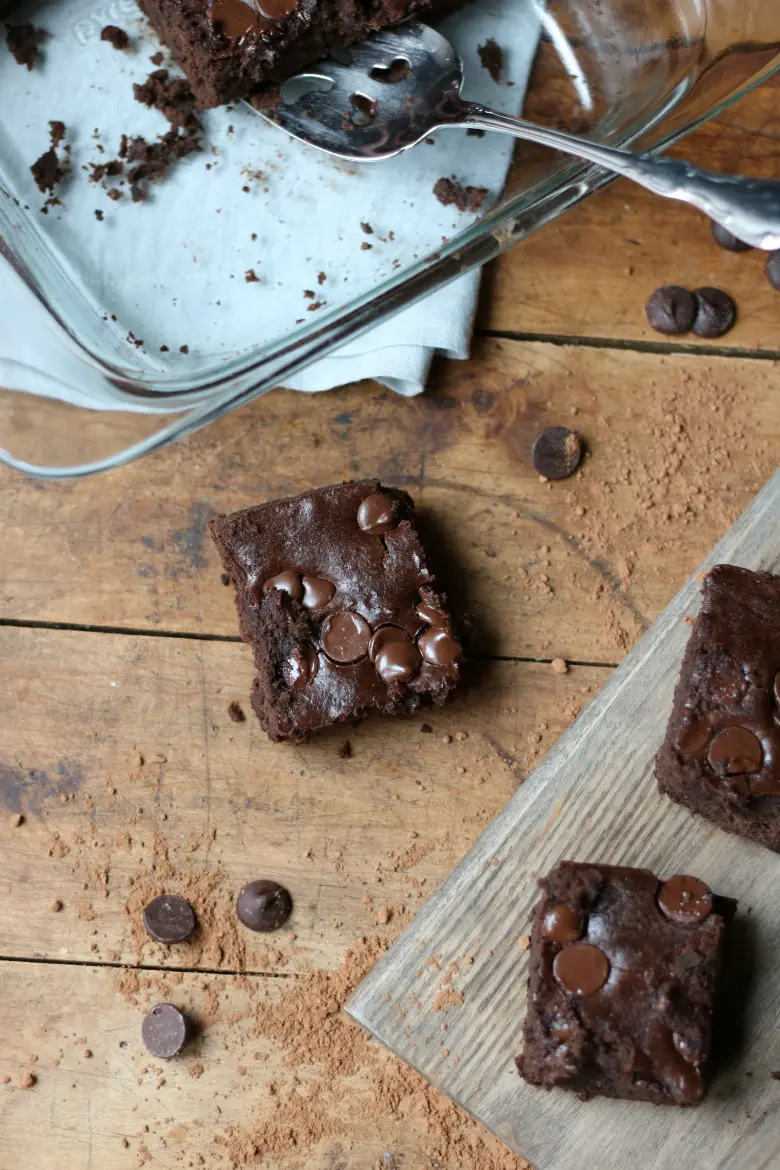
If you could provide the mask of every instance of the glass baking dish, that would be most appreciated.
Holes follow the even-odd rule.
[[[14,296],[35,301],[58,340],[83,361],[82,402],[92,406],[92,394],[114,409],[86,409],[10,388],[0,392],[0,458],[23,471],[46,477],[76,477],[119,465],[192,432],[239,405],[286,381],[292,374],[452,280],[496,256],[610,181],[604,171],[519,143],[509,179],[500,202],[481,219],[444,241],[433,233],[422,258],[398,243],[387,251],[385,269],[368,279],[350,274],[342,291],[329,289],[327,307],[263,338],[261,301],[257,327],[230,338],[226,354],[186,336],[187,303],[205,296],[220,305],[220,289],[250,266],[251,251],[238,249],[229,262],[207,246],[215,209],[189,200],[181,217],[168,197],[124,209],[123,232],[144,232],[142,251],[178,249],[175,264],[167,256],[166,274],[178,266],[182,299],[180,337],[188,337],[187,354],[175,343],[160,351],[161,296],[177,303],[176,289],[161,289],[146,261],[134,268],[132,248],[122,247],[124,286],[130,275],[138,295],[115,305],[110,272],[96,273],[89,259],[96,201],[81,197],[79,214],[53,207],[41,216],[42,197],[31,198],[30,147],[22,138],[26,112],[37,114],[41,151],[44,119],[60,118],[57,104],[71,86],[88,85],[95,94],[95,124],[68,127],[75,152],[97,132],[122,79],[143,80],[158,44],[136,15],[134,0],[120,0],[96,13],[90,0],[33,0],[21,13],[56,33],[47,49],[50,101],[33,98],[33,75],[9,62],[0,63],[4,101],[0,113],[0,251],[14,272]],[[720,112],[780,68],[780,5],[763,0],[550,0],[539,4],[542,33],[526,105],[526,115],[612,144],[663,149]],[[264,214],[274,213],[262,190],[265,172],[249,174],[244,156],[227,150],[212,160],[251,188],[254,216],[237,210],[242,239],[250,240],[259,205]],[[129,63],[98,39],[106,18],[129,29],[147,50]],[[280,134],[240,107],[209,112],[209,119],[230,137],[251,123],[251,133]],[[292,246],[310,248],[316,272],[316,191],[312,196],[312,220]]]

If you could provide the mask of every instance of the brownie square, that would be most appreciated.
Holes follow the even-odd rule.
[[[714,896],[704,883],[690,876],[677,875],[661,882],[650,870],[563,861],[539,883],[543,896],[535,911],[531,939],[528,999],[523,1052],[516,1062],[524,1080],[548,1089],[558,1087],[576,1091],[584,1099],[601,1096],[683,1106],[699,1103],[704,1093],[716,992],[727,924],[736,909],[736,902]]]
[[[257,671],[251,703],[269,738],[303,740],[310,732],[374,710],[389,714],[407,714],[443,703],[459,679],[461,650],[442,593],[438,591],[416,528],[413,502],[405,492],[381,486],[375,479],[334,485],[213,519],[209,525],[226,571],[234,585],[242,638],[252,645]]]
[[[338,48],[367,37],[370,33],[414,16],[421,17],[457,7],[454,0],[297,0],[205,0],[138,0],[161,40],[171,48],[200,106],[211,107],[246,97],[259,89],[284,80]]]
[[[664,743],[656,758],[656,774],[660,791],[692,811],[701,814],[726,831],[747,837],[780,852],[780,577],[728,565],[718,565],[704,579],[702,605],[686,649]]]

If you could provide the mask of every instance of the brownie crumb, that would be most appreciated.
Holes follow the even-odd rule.
[[[20,66],[25,66],[31,71],[40,57],[39,46],[47,35],[45,30],[36,27],[30,23],[26,23],[16,26],[9,26],[7,30],[7,43],[9,51]]]
[[[52,193],[64,177],[65,172],[59,161],[55,148],[51,147],[34,162],[30,168],[38,188],[43,193]]]
[[[184,355],[188,355],[189,353],[189,349],[188,345],[183,345],[179,347],[179,352]]]
[[[260,279],[253,268],[251,268],[246,271],[245,276],[245,281],[248,283],[259,283]]]
[[[442,177],[434,184],[433,192],[437,200],[444,206],[454,205],[461,212],[475,212],[481,208],[488,196],[488,189],[484,187],[466,186],[451,178]]]
[[[338,754],[339,758],[344,759],[351,759],[354,754],[350,740],[345,740],[339,749]]]
[[[433,734],[433,727],[429,723],[425,722],[421,725],[420,730],[421,732],[427,734]]]
[[[220,581],[223,586],[229,586],[231,582],[231,579],[228,573],[223,572],[220,576]]]
[[[360,226],[362,231],[366,234],[373,234],[373,228],[369,223],[361,221]]]
[[[55,148],[63,141],[67,134],[67,128],[64,122],[57,120],[53,120],[49,122],[51,146]]]
[[[373,249],[373,245],[369,243],[364,241],[361,245],[361,250],[365,251]]]
[[[316,299],[316,294],[314,290],[308,289],[303,289],[303,297],[312,300]]]
[[[23,1089],[31,1089],[36,1083],[36,1077],[27,1070],[20,1075],[20,1087]]]
[[[101,41],[110,43],[115,50],[119,51],[127,49],[130,43],[130,39],[126,31],[114,25],[107,25],[102,30],[100,36]]]
[[[489,38],[483,45],[478,46],[478,52],[481,64],[488,73],[494,82],[499,83],[504,61],[504,57],[503,50],[493,38]]]
[[[96,209],[94,212],[95,217],[98,222],[103,222],[104,218],[104,212],[100,209]]]
[[[164,60],[164,54],[162,51],[158,51],[150,57],[151,63],[158,67],[162,65]]]
[[[467,130],[467,136],[477,137],[480,138],[485,136],[486,131],[482,129],[472,127]]]
[[[315,311],[323,307],[326,302],[320,301],[315,301],[307,306],[307,311]]]
[[[317,274],[317,280],[319,285],[324,284],[327,278],[326,274],[322,271]]]
[[[227,710],[230,719],[235,723],[241,723],[245,721],[245,715],[240,705],[237,701],[232,701],[229,705]]]

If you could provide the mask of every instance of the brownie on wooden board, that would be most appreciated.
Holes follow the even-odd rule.
[[[374,710],[389,714],[406,714],[443,703],[459,679],[461,651],[443,595],[438,591],[416,528],[413,502],[405,492],[381,486],[375,479],[334,485],[215,518],[209,524],[226,572],[233,581],[242,637],[252,646],[257,670],[251,704],[270,739],[301,740],[313,731]]]
[[[661,792],[729,832],[748,837],[773,850],[780,851],[780,577],[728,565],[718,565],[704,579],[701,610],[694,625],[684,657],[666,737],[656,759],[656,774]]]
[[[451,0],[296,0],[190,0],[138,0],[162,41],[170,47],[201,108],[212,107],[245,97],[261,88],[279,83],[337,48],[361,40],[371,33],[412,16],[424,17],[435,11],[441,13],[459,6]]]
[[[558,1087],[575,1091],[584,1099],[601,1096],[683,1106],[697,1104],[703,1096],[725,931],[737,905],[733,900],[715,897],[701,880],[680,874],[661,882],[650,870],[563,861],[539,883],[543,896],[535,911],[531,938],[528,1002],[522,1055],[516,1061],[524,1080],[548,1089]]]

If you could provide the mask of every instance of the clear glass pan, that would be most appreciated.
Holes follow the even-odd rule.
[[[138,297],[117,307],[112,303],[110,280],[98,279],[77,233],[96,230],[90,200],[82,223],[60,225],[66,216],[40,215],[41,198],[29,199],[29,157],[21,152],[19,131],[31,92],[31,74],[5,62],[0,65],[4,98],[0,119],[0,251],[17,275],[18,296],[35,298],[60,342],[84,361],[84,386],[97,386],[113,401],[114,411],[77,408],[9,388],[0,392],[0,458],[21,470],[46,477],[74,477],[113,467],[174,441],[289,378],[295,372],[465,272],[493,258],[611,180],[602,171],[520,143],[504,197],[493,210],[444,244],[432,233],[428,255],[420,260],[398,248],[389,253],[380,281],[346,281],[344,293],[330,294],[328,308],[268,339],[232,339],[230,356],[205,348],[186,356],[136,344],[134,338],[156,335],[161,296],[148,272],[137,271]],[[763,0],[549,0],[542,12],[543,33],[527,103],[528,116],[581,132],[607,143],[662,149],[716,115],[780,68],[780,6]],[[95,41],[102,23],[86,0],[70,0],[63,18],[75,41],[83,40],[89,68],[100,70],[99,82],[88,71],[84,83],[110,94],[118,54]],[[126,212],[143,211],[137,230],[156,232],[159,249],[189,229],[197,241],[199,224],[180,224],[164,199]],[[200,264],[180,261],[188,296],[215,296],[215,271],[226,280],[224,257],[204,251]],[[45,0],[31,8],[31,18],[48,27],[63,10],[63,0]],[[130,28],[133,0],[116,0],[119,22]],[[249,119],[261,126],[247,110],[218,110],[210,118]],[[93,126],[71,128],[77,145],[92,137]],[[222,164],[240,174],[246,160],[237,155]],[[151,53],[156,47],[149,33],[139,27]],[[102,124],[105,109],[97,104],[94,122]],[[237,253],[231,266],[239,271],[245,255]],[[139,414],[152,404],[157,414]]]

